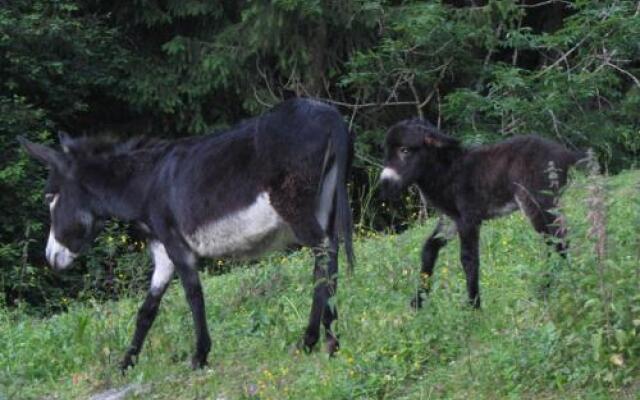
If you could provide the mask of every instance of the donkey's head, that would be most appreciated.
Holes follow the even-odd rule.
[[[433,125],[426,120],[418,119],[408,119],[400,122],[391,127],[387,133],[385,144],[386,150],[384,168],[380,177],[380,182],[382,186],[382,195],[386,198],[391,198],[396,196],[410,185],[414,183],[426,173],[426,169],[440,161],[449,150],[459,148],[459,143],[456,139],[441,132]]]
[[[54,268],[60,270],[67,268],[77,256],[85,245],[93,240],[102,226],[102,219],[97,216],[92,206],[94,202],[93,197],[83,185],[77,180],[77,163],[68,150],[71,140],[66,134],[60,133],[60,142],[64,151],[60,152],[46,146],[31,142],[23,138],[19,138],[27,153],[47,166],[49,170],[49,175],[45,190],[45,199],[49,206],[51,225],[46,250],[46,257],[50,265]]]

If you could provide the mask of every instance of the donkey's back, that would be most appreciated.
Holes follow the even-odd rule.
[[[507,140],[493,144],[470,149],[466,158],[472,162],[487,165],[495,164],[496,171],[503,168],[509,169],[511,178],[522,179],[526,176],[536,175],[546,170],[551,166],[566,171],[580,159],[581,153],[573,151],[554,141],[535,135],[528,135],[524,136],[516,136]]]

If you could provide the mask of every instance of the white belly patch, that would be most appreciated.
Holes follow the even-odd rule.
[[[199,228],[191,235],[186,235],[186,240],[194,252],[201,256],[212,257],[230,256],[247,257],[253,257],[270,250],[280,249],[293,242],[294,235],[289,227],[272,206],[267,192],[261,192],[253,203],[247,207],[203,226]]]

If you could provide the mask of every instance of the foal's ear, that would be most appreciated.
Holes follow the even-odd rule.
[[[426,130],[424,136],[424,143],[429,146],[440,148],[456,147],[460,145],[460,142],[456,139],[439,131],[433,130]]]
[[[22,136],[18,136],[18,141],[24,148],[29,155],[51,168],[53,168],[61,172],[67,171],[67,164],[63,154],[47,146],[31,142]]]
[[[442,132],[434,125],[428,121],[423,119],[415,119],[409,121],[410,129],[417,133],[422,135],[422,140],[425,145],[438,148],[447,148],[460,146],[460,142],[456,139]]]

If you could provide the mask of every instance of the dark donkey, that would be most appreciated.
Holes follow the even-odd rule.
[[[193,368],[205,365],[211,345],[205,317],[203,294],[196,266],[197,257],[254,257],[268,250],[297,243],[312,248],[315,256],[314,275],[316,282],[309,322],[302,343],[309,351],[319,339],[320,322],[324,325],[329,353],[338,349],[338,341],[331,327],[338,314],[329,301],[335,292],[338,267],[337,259],[339,236],[343,236],[348,262],[352,262],[352,223],[346,184],[353,148],[348,128],[335,108],[311,99],[292,99],[281,104],[262,116],[244,122],[222,134],[190,138],[171,142],[137,139],[111,144],[84,138],[72,139],[65,135],[61,136],[62,153],[41,145],[21,140],[28,152],[51,169],[46,191],[51,213],[51,227],[46,253],[49,262],[56,270],[68,267],[82,248],[94,238],[105,219],[112,217],[136,222],[147,235],[154,266],[150,290],[139,311],[132,342],[121,363],[123,369],[133,365],[157,313],[161,299],[175,271],[181,280],[193,317],[196,336],[196,349],[192,361]]]
[[[434,231],[424,245],[422,253],[422,272],[425,283],[412,303],[416,307],[420,307],[429,287],[429,282],[439,251],[457,231],[461,242],[461,260],[466,276],[469,302],[478,309],[481,303],[478,284],[479,272],[479,232],[482,221],[507,214],[520,208],[530,220],[535,230],[548,238],[548,242],[556,245],[556,250],[563,255],[566,248],[560,216],[552,212],[561,188],[566,184],[568,168],[579,160],[581,154],[568,150],[557,143],[535,136],[519,136],[496,144],[466,149],[457,140],[441,132],[429,122],[419,119],[411,119],[397,123],[387,132],[385,166],[381,175],[383,195],[392,197],[408,186],[415,183],[428,203],[454,221],[454,226],[448,226],[445,219],[441,218]]]

